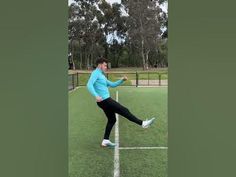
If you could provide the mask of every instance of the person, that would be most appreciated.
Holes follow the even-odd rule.
[[[109,139],[110,133],[114,124],[115,124],[116,120],[115,113],[117,113],[131,121],[139,125],[143,128],[147,128],[153,123],[155,118],[152,118],[148,120],[143,121],[139,119],[135,116],[125,107],[111,98],[109,92],[108,87],[116,87],[120,85],[129,78],[125,77],[127,76],[122,77],[122,79],[115,81],[117,82],[112,82],[106,78],[104,74],[107,70],[107,66],[108,60],[104,58],[99,58],[96,62],[97,67],[91,74],[89,79],[87,83],[87,88],[90,93],[95,97],[97,104],[104,112],[107,118],[108,119],[107,124],[105,129],[104,138],[101,144],[102,147],[113,147],[117,144],[111,142]]]

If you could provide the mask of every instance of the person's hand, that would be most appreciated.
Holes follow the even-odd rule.
[[[122,79],[124,81],[128,80],[127,76],[123,76]]]
[[[99,96],[96,97],[96,102],[101,102],[102,100],[103,99]]]

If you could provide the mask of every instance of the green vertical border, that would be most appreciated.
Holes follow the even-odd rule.
[[[0,116],[0,142],[0,159],[1,163],[0,168],[0,177],[64,177],[68,176],[68,164],[67,121],[68,117],[67,74],[67,1],[25,0],[23,1],[5,1],[1,2],[0,9],[0,78],[1,82],[0,87],[0,103],[1,107]]]
[[[236,84],[235,80],[236,72],[235,48],[236,40],[236,23],[235,2],[228,0],[220,2],[211,0],[203,0],[197,1],[181,0],[179,1],[169,0],[169,55],[169,101],[168,105],[169,119],[169,147],[168,151],[169,155],[169,177],[209,177],[236,176],[235,164],[236,160],[236,143],[235,139],[236,131],[235,97]]]

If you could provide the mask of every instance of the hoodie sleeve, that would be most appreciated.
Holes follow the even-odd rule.
[[[110,82],[112,81],[107,80],[107,85],[111,87],[116,87],[120,85],[124,82],[121,78],[120,80],[119,80],[115,82]]]
[[[89,79],[87,83],[87,88],[90,93],[95,97],[99,96],[97,92],[96,92],[94,88],[94,84],[96,81],[98,77],[98,73],[96,72],[92,72]]]

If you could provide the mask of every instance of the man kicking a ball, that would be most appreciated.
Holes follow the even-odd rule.
[[[109,139],[110,133],[114,124],[115,124],[116,120],[115,113],[117,113],[131,121],[143,127],[144,128],[148,128],[153,122],[155,118],[150,118],[152,119],[143,121],[134,116],[128,109],[117,102],[111,98],[109,92],[108,87],[116,87],[120,85],[125,81],[128,79],[125,75],[122,79],[115,82],[112,82],[107,79],[104,74],[107,69],[107,63],[108,63],[107,59],[103,58],[99,58],[96,62],[97,66],[97,68],[92,72],[87,84],[87,87],[89,91],[96,99],[97,105],[103,110],[107,117],[108,121],[105,130],[104,138],[101,144],[102,147],[113,147],[117,144],[111,142]]]

